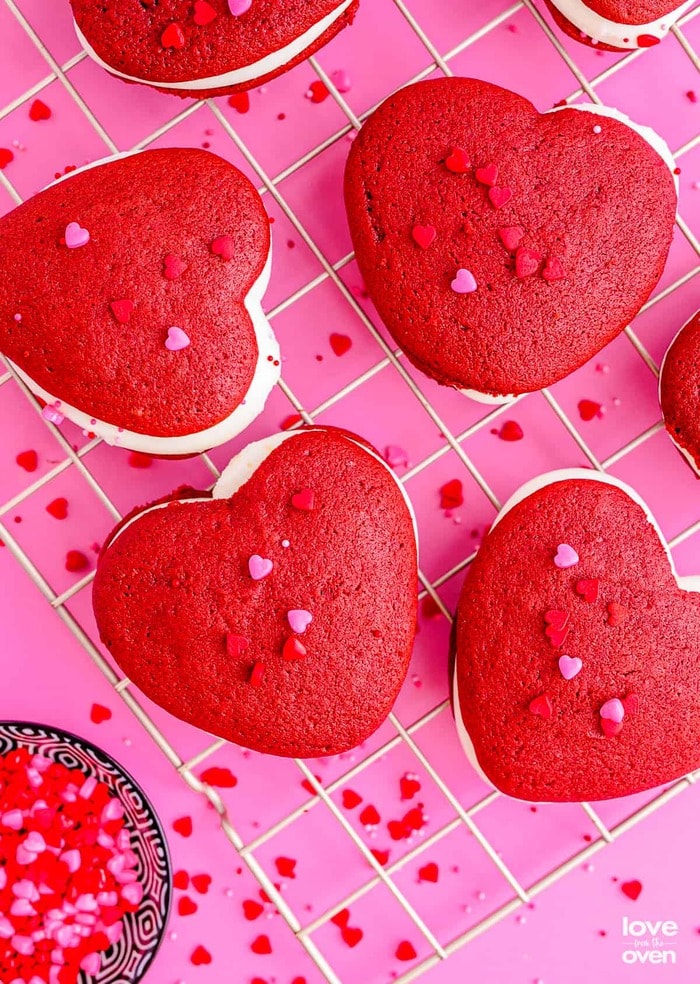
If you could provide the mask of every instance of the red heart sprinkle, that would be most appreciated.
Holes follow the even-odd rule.
[[[249,921],[253,921],[263,914],[264,910],[264,906],[260,903],[254,900],[244,900],[242,904],[245,919]]]
[[[423,814],[423,804],[419,804],[407,812],[403,818],[402,822],[408,830],[419,830],[426,825],[426,820]]]
[[[576,582],[575,589],[576,593],[580,595],[586,603],[592,604],[597,600],[599,592],[599,583],[598,579],[581,579]]]
[[[199,894],[207,894],[209,888],[211,884],[212,880],[211,876],[207,874],[198,874],[191,877],[192,885]]]
[[[488,196],[493,206],[497,209],[499,209],[506,205],[511,199],[513,194],[511,189],[506,187],[502,188],[496,187],[491,187],[488,192]]]
[[[460,174],[465,173],[472,167],[466,152],[462,149],[455,147],[445,161],[445,165],[449,171]]]
[[[413,945],[408,941],[403,941],[399,943],[396,952],[396,958],[401,961],[407,962],[417,958],[417,953]]]
[[[305,779],[301,781],[301,785],[307,792],[313,796],[318,795],[316,790],[309,779]],[[319,784],[322,785],[321,777],[317,775],[313,776]]]
[[[307,655],[307,650],[297,637],[289,637],[284,644],[283,649],[283,658],[287,661],[294,661],[303,658]]]
[[[431,620],[442,617],[442,610],[431,595],[427,595],[421,602],[421,614],[424,619]]]
[[[112,717],[112,713],[111,709],[102,705],[97,703],[93,703],[90,712],[90,720],[95,724],[99,724],[111,719]]]
[[[390,820],[387,826],[389,834],[392,840],[396,841],[405,839],[410,835],[402,821],[396,820]]]
[[[36,450],[27,450],[18,454],[16,458],[16,463],[27,472],[35,472],[38,466],[38,456]]]
[[[583,421],[589,421],[596,417],[601,416],[601,404],[587,399],[584,399],[578,402],[578,409],[580,416]]]
[[[620,885],[621,891],[631,900],[636,901],[642,892],[643,887],[641,882],[635,879],[628,882],[625,882]]]
[[[360,822],[365,826],[375,826],[379,824],[381,820],[380,814],[373,805],[367,805],[360,814],[359,817]]]
[[[51,117],[52,113],[49,107],[40,99],[35,99],[31,105],[29,112],[29,116],[32,121],[38,121],[47,120]]]
[[[531,713],[542,718],[543,720],[547,720],[551,718],[553,713],[553,707],[551,699],[548,694],[541,694],[532,700],[529,705],[529,709]]]
[[[127,299],[123,299],[110,302],[109,306],[112,313],[117,322],[123,324],[129,323],[134,307],[134,302]]]
[[[302,421],[302,417],[299,413],[295,413],[289,415],[281,422],[280,427],[281,430],[286,430],[290,429],[295,426]]]
[[[174,254],[167,254],[164,258],[163,262],[164,268],[164,276],[170,280],[174,280],[180,277],[187,268],[187,265],[181,258]]]
[[[342,804],[345,809],[352,809],[358,806],[362,801],[362,797],[351,789],[345,789],[342,793]]]
[[[68,572],[75,573],[85,570],[90,567],[90,562],[87,556],[79,550],[70,550],[66,555],[65,568]]]
[[[357,927],[344,927],[341,932],[341,936],[346,945],[352,948],[359,944],[363,938],[363,931]]]
[[[132,451],[127,458],[127,462],[130,467],[141,469],[151,468],[153,461],[152,457],[144,452]]]
[[[205,26],[212,22],[218,15],[216,10],[205,0],[195,0],[194,7],[194,21],[199,26]]]
[[[534,275],[538,269],[542,258],[541,254],[534,250],[524,247],[519,247],[516,252],[515,259],[515,268],[517,277],[521,279]]]
[[[250,684],[255,688],[262,686],[265,673],[265,667],[263,663],[257,660],[252,669],[250,679]]]
[[[607,618],[608,624],[612,627],[616,627],[626,621],[629,616],[629,610],[614,600],[607,605],[608,619]]]
[[[390,853],[389,850],[370,849],[370,853],[374,856],[378,863],[383,866],[388,863]]]
[[[622,701],[623,706],[627,715],[632,716],[639,712],[640,702],[638,695],[634,694],[630,694],[623,698]]]
[[[268,936],[264,934],[261,934],[252,941],[250,948],[253,952],[259,955],[267,955],[272,953],[272,947]]]
[[[63,497],[58,497],[50,502],[46,507],[46,511],[53,517],[58,520],[66,519],[68,514],[68,500]]]
[[[234,788],[237,784],[237,779],[228,768],[212,766],[203,771],[200,777],[201,781],[213,787],[222,788]]]
[[[187,872],[183,870],[179,870],[173,874],[173,887],[179,890],[186,890],[189,885],[189,876]]]
[[[438,883],[439,873],[438,864],[432,862],[425,865],[419,869],[418,874],[420,880],[434,883]]]
[[[193,831],[193,825],[192,820],[188,815],[174,820],[172,826],[174,831],[187,838],[191,836]]]
[[[492,187],[495,185],[498,177],[498,167],[493,164],[489,164],[488,166],[475,169],[475,178],[480,183]]]
[[[544,619],[546,624],[554,631],[561,631],[566,627],[569,621],[569,613],[561,610],[552,609],[545,612]],[[545,631],[549,634],[548,630]]]
[[[309,489],[303,489],[292,496],[291,503],[294,508],[304,511],[312,511],[314,508],[314,500],[315,498],[313,490]]]
[[[511,226],[509,227],[503,227],[498,229],[498,235],[505,248],[514,253],[525,234],[521,227],[517,226]]]
[[[561,261],[557,257],[551,256],[547,258],[542,274],[543,278],[547,281],[551,282],[560,280],[565,278],[566,275]]]
[[[550,626],[545,631],[545,633],[549,639],[550,643],[553,648],[561,648],[569,633],[571,627],[567,626],[563,629],[557,630]]]
[[[209,964],[213,961],[211,955],[205,947],[198,945],[192,953],[190,959],[193,965],[199,965]]]
[[[296,878],[295,873],[296,860],[285,857],[280,857],[275,859],[275,865],[281,877],[286,877],[292,879]]]
[[[433,226],[415,225],[412,230],[412,236],[414,240],[421,248],[426,249],[432,244],[436,237],[436,230]]]
[[[239,635],[230,633],[226,635],[226,651],[229,656],[234,659],[239,657],[248,649],[249,641],[246,637]]]
[[[248,91],[234,94],[228,97],[228,104],[240,114],[244,114],[248,112],[250,108],[250,99]]]
[[[14,155],[12,151],[4,148],[0,148],[0,170],[4,169],[8,165],[14,160]]]
[[[401,799],[403,801],[412,799],[421,789],[421,783],[414,777],[407,774],[401,777],[399,785],[400,785]]]
[[[225,261],[230,261],[233,257],[235,253],[235,240],[230,236],[225,235],[215,238],[210,245],[211,252],[215,255],[219,256]]]
[[[306,978],[302,977],[296,977],[292,980],[291,984],[307,984]]]
[[[352,340],[349,336],[337,333],[332,333],[329,340],[332,350],[336,356],[343,356],[352,346]]]
[[[344,908],[330,918],[330,922],[339,927],[342,928],[348,925],[350,915],[350,911],[348,908]]]
[[[198,906],[189,896],[181,896],[178,900],[178,914],[181,916],[186,916],[194,914],[198,911]]]
[[[514,442],[522,440],[524,437],[524,433],[521,426],[516,421],[505,421],[498,434],[500,439],[507,442]]]
[[[619,734],[623,728],[623,721],[618,722],[605,718],[600,719],[601,728],[606,737],[613,737]]]
[[[440,507],[443,509],[451,509],[460,507],[464,502],[462,481],[458,479],[453,479],[448,482],[439,489],[440,495]]]
[[[177,50],[182,50],[185,45],[185,36],[181,25],[174,21],[165,29],[161,36],[161,45],[165,48],[171,48]]]
[[[652,47],[660,43],[661,38],[650,34],[642,34],[637,37],[637,46],[641,48],[647,48]]]
[[[324,101],[329,96],[329,90],[323,81],[319,80],[316,80],[311,83],[307,92],[307,97],[313,104],[318,104]]]

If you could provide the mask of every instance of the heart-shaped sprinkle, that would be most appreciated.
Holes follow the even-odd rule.
[[[545,612],[544,619],[546,624],[553,631],[561,631],[568,625],[569,619],[569,613],[561,610],[551,609]],[[546,630],[548,635],[550,633]]]
[[[370,804],[363,809],[359,816],[360,823],[364,826],[377,826],[381,821],[381,817],[375,806]]]
[[[252,579],[257,581],[263,579],[269,575],[273,569],[273,561],[267,558],[264,558],[259,555],[255,554],[249,558],[248,565],[249,572]]]
[[[174,254],[168,254],[164,257],[163,264],[164,268],[163,273],[167,280],[174,280],[180,277],[187,268],[187,264],[181,258]]]
[[[616,698],[612,698],[604,703],[601,707],[599,712],[601,719],[608,720],[618,723],[622,722],[625,715],[625,709],[620,699]]]
[[[350,915],[350,910],[346,908],[341,910],[331,917],[329,921],[340,928],[346,927],[349,923]]]
[[[264,906],[260,903],[254,900],[244,900],[242,904],[243,908],[244,918],[249,921],[253,921],[263,914],[264,910]]]
[[[331,73],[330,77],[337,90],[341,93],[346,93],[350,91],[352,87],[352,82],[349,73],[343,69],[337,69]]]
[[[215,255],[219,256],[225,261],[229,261],[233,258],[235,251],[235,240],[230,236],[225,235],[215,238],[210,245],[211,252]]]
[[[112,713],[111,709],[103,705],[93,702],[90,713],[90,719],[93,723],[98,724],[102,723],[112,718]]]
[[[181,890],[186,890],[189,886],[190,879],[188,873],[181,869],[174,873],[173,878],[173,884],[176,889]]]
[[[402,801],[410,800],[415,797],[422,787],[420,782],[415,774],[407,773],[400,778],[399,785]]]
[[[524,279],[537,273],[542,258],[540,253],[532,249],[525,247],[519,247],[516,252],[515,259],[515,268],[516,274],[519,279]]]
[[[245,636],[234,634],[226,634],[226,651],[229,656],[233,658],[238,658],[246,651],[249,645],[249,641]]]
[[[498,235],[503,245],[511,252],[515,252],[521,241],[524,235],[524,230],[518,226],[503,227],[498,229]]]
[[[272,947],[268,936],[263,934],[259,936],[252,942],[250,947],[253,952],[259,955],[267,955],[272,953]]]
[[[588,399],[584,399],[578,402],[578,409],[581,419],[586,422],[601,416],[601,410],[602,408],[600,403]]]
[[[551,719],[553,712],[553,707],[551,699],[548,694],[541,694],[534,698],[529,705],[529,709],[531,713],[545,720]]]
[[[290,627],[293,632],[299,634],[304,633],[313,620],[313,616],[309,611],[301,609],[295,609],[287,612],[287,619]]]
[[[583,665],[582,660],[577,657],[571,657],[567,655],[562,655],[559,659],[558,664],[562,677],[567,680],[571,680],[580,673]]]
[[[449,171],[460,174],[465,173],[472,167],[467,154],[463,149],[458,148],[454,148],[445,161],[445,165]]]
[[[575,549],[568,544],[563,543],[558,545],[554,559],[554,563],[557,568],[566,569],[573,567],[579,563],[579,557]]]
[[[414,240],[421,248],[426,249],[432,244],[436,237],[436,230],[433,226],[415,225],[412,230],[412,236]]]
[[[32,121],[41,121],[48,120],[52,114],[51,110],[41,99],[35,99],[32,103],[29,112],[29,116]]]
[[[134,302],[126,299],[112,301],[109,305],[111,312],[118,323],[123,324],[129,323],[134,307]]]
[[[166,27],[161,36],[161,44],[164,48],[169,49],[182,50],[185,45],[185,35],[180,24],[175,21]]]
[[[4,813],[0,819],[0,823],[7,828],[17,831],[21,830],[23,823],[23,815],[21,810],[15,808]]]
[[[421,867],[418,871],[418,877],[420,881],[425,881],[433,883],[437,883],[439,879],[439,869],[437,863],[431,862]]]
[[[325,83],[322,80],[318,79],[311,82],[304,96],[314,104],[318,104],[324,101],[329,95],[329,90]]]
[[[255,663],[251,672],[250,683],[253,687],[260,687],[263,683],[265,672],[265,665],[259,661]]]
[[[191,344],[189,337],[181,327],[171,326],[168,330],[165,346],[168,350],[173,352],[182,350],[186,348]]]
[[[614,721],[606,718],[601,718],[601,728],[606,737],[614,737],[622,731],[623,727],[623,723]]]
[[[358,927],[349,927],[349,926],[342,929],[341,934],[343,941],[348,946],[352,948],[359,944],[363,938],[363,931]]]
[[[615,600],[607,605],[608,619],[607,617],[608,624],[612,627],[616,627],[625,622],[629,616],[629,610]]]
[[[228,0],[229,9],[232,15],[238,17],[246,13],[252,7],[252,0]]]
[[[212,877],[207,874],[197,874],[192,876],[192,885],[199,894],[207,894],[207,893],[212,882]]]
[[[348,336],[344,334],[333,332],[329,337],[330,346],[336,356],[341,357],[351,349],[352,345],[352,339]]]
[[[553,648],[561,648],[566,640],[570,630],[570,626],[567,625],[566,627],[560,630],[554,629],[551,625],[546,629],[545,633],[549,640],[550,644]]]
[[[633,901],[636,901],[642,892],[643,887],[640,881],[635,879],[621,884],[620,888],[624,895]]]
[[[205,26],[212,22],[218,15],[216,10],[205,0],[195,0],[193,18],[195,23],[199,26]]]
[[[211,766],[202,771],[200,778],[203,783],[218,788],[233,788],[237,785],[238,781],[229,768],[220,766]]]
[[[275,859],[275,865],[280,876],[291,879],[295,879],[296,875],[295,874],[296,860],[286,857],[279,857]]]
[[[181,896],[178,901],[178,914],[181,916],[185,916],[192,915],[198,911],[198,905],[188,896]]]
[[[464,501],[463,485],[461,479],[452,479],[446,483],[439,489],[440,497],[440,505],[441,509],[456,509],[463,505]]]
[[[399,943],[396,952],[396,958],[401,961],[407,962],[413,960],[417,957],[417,953],[412,943],[404,940]]]
[[[488,166],[475,169],[475,177],[478,182],[491,187],[495,186],[498,178],[498,167],[493,164],[489,164]]]
[[[174,820],[172,826],[174,831],[187,838],[191,836],[193,832],[193,825],[191,817],[185,816]]]
[[[197,945],[190,956],[191,963],[196,966],[203,965],[207,965],[211,963],[212,959],[211,955],[207,949],[201,945]]]
[[[500,439],[507,442],[516,442],[522,440],[524,437],[524,433],[520,424],[515,421],[509,420],[510,421],[505,421],[498,433]]]
[[[58,497],[53,500],[45,507],[47,512],[54,518],[58,520],[66,519],[68,514],[68,500],[64,497]]]
[[[67,248],[72,249],[80,248],[88,244],[90,240],[90,234],[88,230],[81,227],[78,222],[70,222],[67,226],[64,234],[65,244]]]
[[[564,279],[566,275],[564,268],[560,260],[556,257],[550,255],[547,259],[541,275],[547,282],[552,282]]]
[[[639,712],[640,702],[638,695],[634,694],[631,694],[621,699],[626,715],[634,715]]]
[[[466,294],[471,293],[477,290],[477,283],[472,273],[465,268],[458,269],[455,277],[451,283],[451,287],[454,292],[458,294]]]
[[[11,150],[4,148],[0,148],[0,170],[4,170],[14,159],[14,154]]]
[[[291,503],[294,508],[303,511],[312,511],[314,508],[314,504],[315,498],[313,490],[306,488],[292,495],[291,499]]]
[[[488,192],[488,196],[493,206],[497,209],[499,209],[503,207],[511,200],[513,193],[511,189],[506,187],[491,187]]]
[[[307,650],[300,641],[294,637],[290,637],[285,641],[283,648],[283,658],[287,661],[295,661],[303,658],[307,655]]]
[[[17,464],[27,472],[34,472],[38,467],[38,453],[34,450],[28,450],[19,453],[16,457]]]
[[[353,790],[349,789],[342,790],[342,804],[345,809],[353,809],[362,803],[362,797]]]
[[[575,589],[576,593],[581,596],[586,603],[591,604],[597,600],[599,592],[599,583],[598,579],[581,579],[576,582]]]

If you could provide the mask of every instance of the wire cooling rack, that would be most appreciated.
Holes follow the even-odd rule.
[[[316,796],[247,843],[235,827],[218,792],[195,777],[193,770],[225,744],[218,739],[189,761],[183,761],[138,700],[127,679],[117,674],[66,606],[70,599],[90,583],[92,572],[58,595],[12,534],[4,519],[8,513],[69,467],[75,469],[116,522],[122,516],[83,460],[100,441],[93,438],[77,452],[54,425],[44,421],[65,455],[62,461],[15,497],[0,506],[0,537],[55,611],[186,784],[207,799],[218,812],[223,833],[269,897],[325,979],[332,984],[343,984],[311,934],[378,885],[389,890],[433,951],[395,981],[407,984],[516,910],[693,784],[700,772],[679,780],[618,824],[609,828],[589,803],[580,805],[599,836],[532,884],[523,886],[479,827],[477,815],[501,795],[494,790],[466,809],[415,741],[416,734],[447,707],[444,700],[406,728],[393,713],[389,718],[396,735],[336,780],[323,786],[303,760],[295,763]],[[339,274],[354,259],[352,252],[331,264],[280,192],[280,183],[359,126],[371,110],[358,117],[314,57],[308,61],[348,120],[346,125],[275,176],[268,175],[214,101],[206,101],[219,123],[259,178],[259,192],[273,198],[324,270],[268,313],[272,319],[326,280],[331,281],[384,352],[384,358],[314,409],[304,407],[283,379],[278,384],[294,410],[307,424],[391,363],[414,399],[418,400],[446,440],[445,445],[408,470],[401,480],[407,481],[452,449],[494,508],[501,505],[485,476],[464,451],[464,440],[497,420],[514,405],[497,407],[461,433],[453,433],[414,382],[397,350],[391,349]],[[454,810],[455,818],[388,866],[380,864],[330,796],[337,789],[401,743],[406,744]],[[303,927],[256,857],[257,850],[316,804],[328,810],[366,860],[372,874],[364,884]],[[495,911],[443,945],[393,880],[393,875],[429,847],[463,825],[469,830],[510,888],[510,898]],[[437,71],[452,76],[451,63],[463,51],[520,12],[527,10],[580,85],[567,98],[568,103],[584,96],[600,104],[596,88],[645,52],[632,51],[591,79],[584,76],[531,0],[517,1],[449,51],[440,53],[402,0],[392,1],[428,53],[427,65],[412,81],[419,81]],[[83,52],[59,65],[13,0],[3,0],[47,63],[46,77],[0,111],[0,120],[58,80],[104,142],[107,153],[119,150],[65,73],[85,58]],[[544,390],[543,397],[592,467],[603,473],[663,428],[660,422],[646,429],[601,461],[550,391]],[[645,309],[660,302],[700,273],[700,244],[680,214],[676,223],[698,258],[694,267],[651,299]],[[437,590],[472,562],[474,552],[432,582],[421,572],[421,599],[429,595],[447,619],[453,620]],[[700,14],[700,7],[687,13],[671,30],[686,56],[700,72],[700,59],[684,34],[683,27]],[[204,104],[195,102],[137,144],[134,149],[145,148]],[[650,372],[658,377],[659,367],[632,328],[626,328],[627,339]],[[42,408],[6,363],[0,386],[14,378],[39,417]],[[700,530],[700,519],[669,541],[674,548]],[[673,149],[677,160],[700,145],[700,135]],[[23,200],[2,170],[0,183],[16,203]],[[215,480],[220,473],[208,454],[200,455]]]

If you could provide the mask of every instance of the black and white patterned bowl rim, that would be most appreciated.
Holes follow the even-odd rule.
[[[138,859],[137,870],[139,880],[145,890],[143,900],[137,912],[124,915],[122,938],[102,956],[102,964],[98,975],[90,976],[80,972],[79,984],[137,984],[145,975],[155,956],[163,937],[169,914],[172,891],[171,865],[166,839],[158,817],[144,793],[131,776],[106,753],[88,741],[58,728],[31,723],[0,721],[0,755],[24,746],[72,769],[77,769],[107,784],[125,807],[125,826],[134,834],[131,847]]]

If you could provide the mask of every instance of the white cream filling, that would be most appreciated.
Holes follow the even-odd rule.
[[[594,12],[583,0],[550,0],[553,4],[571,24],[592,40],[623,49],[634,49],[638,48],[637,37],[641,35],[651,35],[661,40],[667,33],[670,28],[696,0],[686,0],[678,8],[651,22],[637,25],[616,23]]]
[[[158,437],[131,431],[98,419],[58,398],[44,389],[14,363],[10,364],[30,390],[82,429],[97,435],[109,444],[144,453],[158,455],[184,455],[202,452],[227,442],[247,427],[262,411],[270,393],[280,377],[281,363],[279,346],[262,308],[262,300],[270,279],[272,258],[270,250],[263,270],[244,299],[244,304],[253,324],[258,354],[253,377],[244,398],[231,414],[216,424],[199,432],[173,437]],[[122,159],[143,152],[137,151],[118,154],[84,166],[60,178],[54,185],[69,180],[78,174],[118,159]],[[172,353],[176,359],[179,353]]]
[[[248,481],[267,458],[286,441],[310,433],[302,429],[277,434],[248,445],[232,459],[223,471],[212,490],[212,499],[229,499]],[[416,546],[418,550],[418,538],[417,521],[411,501],[403,485],[389,465],[373,450],[346,434],[339,435],[376,460],[383,466],[399,489],[411,518]],[[166,508],[173,503],[170,502],[156,504],[136,514],[119,530],[110,543],[108,549],[127,528],[151,511]],[[200,503],[210,501],[199,497],[192,499],[172,500],[180,503]],[[317,426],[316,430],[326,430]]]
[[[143,83],[158,88],[192,90],[203,90],[229,87],[254,81],[286,65],[311,46],[338,20],[351,4],[353,0],[344,0],[337,7],[297,38],[283,47],[250,64],[216,76],[171,82],[148,79],[128,75],[117,70],[101,59],[90,45],[74,21],[74,26],[79,42],[90,58],[113,75],[128,81]]]
[[[663,416],[663,404],[661,400],[661,387],[664,369],[670,350],[677,340],[693,319],[697,316],[698,311],[690,317],[676,334],[669,345],[664,355],[660,368],[658,388],[659,401]],[[666,432],[671,441],[677,449],[690,465],[695,473],[700,477],[700,465],[686,448],[682,447],[677,441],[671,432],[666,427]]]
[[[547,486],[570,480],[581,480],[598,482],[618,488],[642,508],[649,522],[653,527],[666,552],[672,573],[680,589],[691,593],[700,591],[700,576],[679,577],[676,571],[673,557],[659,525],[645,502],[634,489],[615,478],[587,469],[573,468],[553,471],[533,479],[521,486],[505,504],[498,514],[492,525],[491,530],[517,505],[531,495]],[[457,663],[456,657],[452,683],[452,699],[457,733],[464,752],[470,763],[484,782],[493,787],[492,783],[485,774],[479,762],[473,742],[463,720],[459,698]]]
[[[670,149],[664,140],[650,127],[638,124],[616,109],[595,104],[576,104],[570,106],[556,107],[547,111],[547,113],[559,112],[567,109],[580,110],[600,116],[615,119],[638,133],[661,158],[670,170],[673,177],[677,197],[679,190],[679,177],[675,174],[676,164]],[[493,395],[472,389],[458,389],[459,392],[477,402],[489,405],[509,403],[517,398],[514,394]],[[529,395],[529,393],[517,394],[521,396]]]

